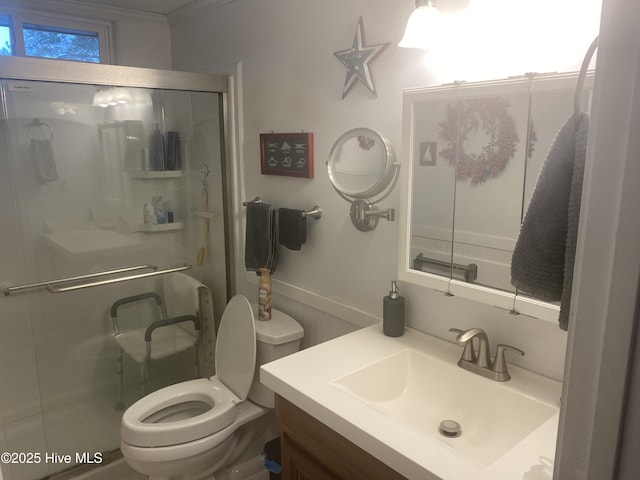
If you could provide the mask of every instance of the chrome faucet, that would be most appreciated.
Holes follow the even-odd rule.
[[[465,347],[458,363],[459,366],[472,372],[493,380],[502,382],[510,380],[511,377],[508,371],[505,356],[505,351],[513,351],[524,356],[524,351],[509,345],[499,344],[497,347],[496,355],[492,362],[489,352],[490,350],[488,337],[485,331],[479,328],[472,328],[465,331],[453,327],[449,331],[457,334],[456,341]],[[473,339],[478,337],[478,353],[476,355],[473,345]]]

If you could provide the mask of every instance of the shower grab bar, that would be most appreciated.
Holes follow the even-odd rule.
[[[149,264],[144,264],[105,271],[57,279],[9,287],[5,288],[3,293],[6,296],[17,293],[21,293],[25,291],[63,283],[67,283],[90,279],[104,276],[128,272],[137,270],[150,269],[155,271],[159,267]]]
[[[127,276],[128,277],[120,277],[96,281],[97,282],[86,283],[56,288],[47,285],[47,290],[51,293],[63,293],[88,288],[106,285],[150,277],[172,273],[187,270],[192,268],[192,265],[185,264],[184,266],[177,267],[145,273]]]

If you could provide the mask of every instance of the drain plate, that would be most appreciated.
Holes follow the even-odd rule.
[[[440,434],[446,437],[450,438],[454,438],[459,437],[462,433],[461,425],[457,422],[453,420],[449,419],[445,419],[440,423],[439,430]]]

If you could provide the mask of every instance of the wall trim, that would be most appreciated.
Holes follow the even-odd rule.
[[[333,299],[322,294],[272,277],[272,283],[277,294],[291,300],[326,313],[355,326],[362,328],[373,325],[382,321],[381,318],[348,304]],[[252,285],[257,289],[258,281],[259,277],[252,272],[246,275],[246,283]]]

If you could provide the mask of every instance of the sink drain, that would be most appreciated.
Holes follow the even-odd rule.
[[[446,437],[451,438],[459,437],[462,434],[461,425],[457,422],[453,420],[447,419],[441,422],[439,428],[440,434]]]

